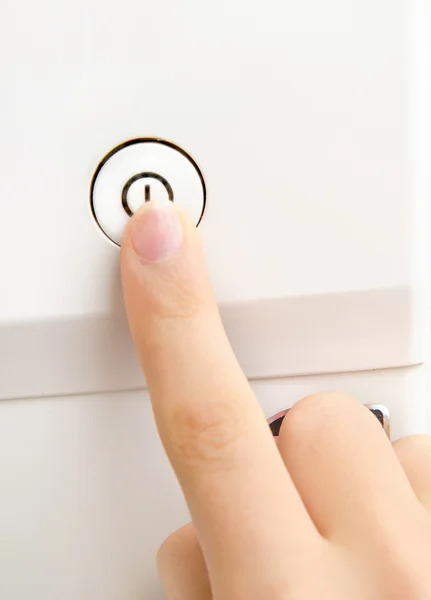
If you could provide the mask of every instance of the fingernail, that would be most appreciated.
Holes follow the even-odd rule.
[[[177,212],[174,207],[172,201],[151,201],[145,204],[142,208],[133,218],[131,229],[131,241],[134,249],[139,256],[146,261],[155,262],[159,262],[167,260],[175,255],[182,245],[183,237],[183,227]]]

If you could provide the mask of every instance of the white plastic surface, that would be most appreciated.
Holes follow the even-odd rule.
[[[172,201],[186,209],[198,225],[204,209],[205,197],[205,186],[197,167],[186,154],[162,142],[143,140],[118,149],[103,163],[95,178],[92,190],[92,209],[98,224],[110,240],[120,245],[125,227],[130,218],[122,203],[123,190],[127,185],[129,193],[123,193],[129,209],[133,214],[145,201],[145,186],[148,186],[148,199],[170,199],[169,191],[172,195]],[[139,176],[142,177],[134,181],[129,188],[127,184]]]
[[[242,367],[249,378],[254,379],[310,374],[356,371],[379,368],[390,368],[422,363],[425,359],[427,337],[426,312],[426,292],[415,294],[407,288],[393,289],[251,301],[244,304],[221,304],[221,314],[232,345]],[[118,390],[133,390],[145,386],[141,369],[135,355],[125,317],[122,313],[47,322],[12,324],[2,330],[7,344],[7,368],[3,369],[0,390],[0,397],[5,399],[63,394]],[[118,273],[115,271],[115,285],[118,286]],[[122,300],[118,291],[118,304]]]
[[[146,392],[132,390],[144,386],[125,321],[119,278],[119,251],[95,226],[90,204],[91,179],[101,159],[112,148],[138,136],[167,139],[190,152],[201,168],[207,187],[207,206],[200,230],[216,294],[231,342],[268,416],[288,407],[302,396],[329,388],[343,391],[368,404],[385,404],[390,408],[393,437],[426,431],[429,402],[428,205],[430,200],[429,91],[428,0],[224,0],[108,1],[4,0],[0,22],[0,399],[0,596],[8,600],[160,600],[155,574],[155,549],[166,535],[187,520],[187,511],[157,438]]]
[[[429,197],[428,72],[426,0],[306,0],[302,2],[231,0],[209,6],[196,0],[163,3],[131,0],[116,3],[81,0],[61,6],[53,0],[5,4],[0,25],[1,86],[0,101],[0,196],[2,200],[0,226],[2,290],[0,297],[0,366],[7,379],[1,397],[78,393],[135,386],[140,374],[127,366],[135,361],[129,349],[118,364],[118,340],[129,334],[117,328],[123,316],[117,250],[96,227],[90,208],[90,185],[96,167],[109,150],[134,137],[158,137],[169,140],[190,152],[201,168],[207,185],[207,205],[200,229],[218,302],[235,318],[229,320],[229,334],[250,377],[404,366],[426,360],[427,326],[426,208]],[[295,314],[294,327],[276,327],[272,301],[278,302],[278,315]],[[266,323],[271,323],[270,352],[258,354],[255,339],[263,340]],[[101,355],[92,357],[93,369],[86,368],[77,349],[97,348]],[[114,208],[125,219],[113,185]],[[360,331],[361,352],[350,351]],[[163,35],[159,27],[143,27],[143,23],[163,23]],[[120,377],[105,375],[108,364]]]

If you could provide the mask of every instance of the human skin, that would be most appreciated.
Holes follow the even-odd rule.
[[[431,437],[424,436],[409,437],[392,445],[374,416],[358,402],[340,393],[323,393],[300,400],[284,419],[277,447],[261,409],[233,354],[220,320],[197,231],[189,217],[171,203],[148,203],[131,219],[122,244],[122,275],[125,303],[132,334],[147,382],[160,437],[186,498],[193,522],[167,539],[157,557],[160,575],[168,600],[431,600]]]

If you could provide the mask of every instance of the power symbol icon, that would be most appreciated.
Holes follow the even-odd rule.
[[[156,199],[174,201],[174,193],[172,188],[168,181],[162,176],[153,172],[143,172],[135,175],[130,178],[123,187],[121,200],[123,208],[129,217],[132,217],[134,213],[138,210],[143,203]]]

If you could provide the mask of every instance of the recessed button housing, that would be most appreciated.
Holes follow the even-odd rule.
[[[126,142],[115,148],[103,158],[94,175],[91,185],[91,207],[94,218],[102,231],[115,244],[120,245],[125,228],[129,219],[143,203],[155,199],[164,199],[177,203],[186,209],[198,226],[204,213],[206,200],[206,188],[202,174],[198,166],[188,153],[172,143],[152,138],[140,138]]]
[[[374,415],[378,420],[382,426],[389,438],[390,436],[390,418],[389,411],[387,407],[382,405],[365,405]],[[269,419],[268,422],[272,433],[274,437],[278,437],[283,422],[290,409],[281,412]]]

